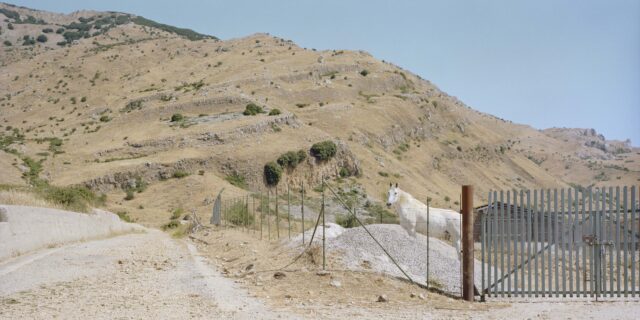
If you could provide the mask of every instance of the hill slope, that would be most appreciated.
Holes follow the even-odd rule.
[[[551,129],[540,131],[478,112],[412,73],[360,51],[320,51],[298,47],[293,42],[263,33],[219,42],[217,38],[145,21],[133,15],[82,11],[67,16],[0,4],[0,40],[11,42],[0,50],[0,121],[1,173],[14,182],[32,167],[24,158],[42,162],[40,177],[55,185],[81,184],[108,195],[107,206],[113,210],[125,210],[144,223],[157,225],[167,220],[169,209],[181,207],[206,211],[209,198],[224,186],[231,195],[246,192],[225,181],[245,182],[247,190],[264,190],[263,166],[286,152],[302,150],[308,155],[298,167],[285,169],[279,186],[298,188],[302,182],[317,186],[323,174],[347,188],[362,190],[373,200],[381,200],[389,182],[397,182],[420,199],[432,198],[436,206],[456,206],[460,184],[475,184],[479,202],[490,189],[602,184],[637,184],[640,179],[640,149],[630,147],[628,142],[608,141],[590,129]],[[328,161],[318,161],[307,152],[312,144],[329,139],[337,143],[337,155]],[[242,115],[246,105],[253,103],[267,111],[253,116]],[[128,202],[123,200],[125,189],[143,189],[147,189]],[[48,37],[47,42],[24,43],[17,39],[37,39],[42,33]],[[82,35],[63,36],[73,24]],[[107,21],[96,30],[96,21]],[[280,115],[267,114],[278,108]],[[49,27],[54,33],[41,32]]]

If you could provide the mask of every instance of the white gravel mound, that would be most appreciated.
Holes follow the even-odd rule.
[[[371,270],[395,276],[405,277],[362,227],[345,229],[340,235],[327,241],[327,251],[342,253],[342,261],[347,268],[354,270]],[[420,234],[415,238],[411,237],[400,225],[386,224],[367,225],[367,228],[371,233],[385,248],[398,263],[411,277],[414,281],[426,284],[427,259],[427,237]],[[461,271],[455,248],[447,243],[438,239],[430,238],[430,279],[433,285],[433,280],[442,285],[442,291],[457,294],[461,293]],[[477,287],[481,281],[481,262],[476,261],[475,270]]]
[[[333,239],[341,235],[346,230],[348,230],[337,224],[328,222],[330,223],[326,223],[326,226],[324,230],[326,240]],[[296,246],[302,243],[302,234],[298,234],[290,240],[284,240],[292,246]],[[320,225],[315,229],[317,229],[314,237],[314,243],[320,243],[317,241],[321,241],[323,233],[322,225]],[[314,229],[312,228],[305,231],[305,242],[308,243],[311,239]]]
[[[138,225],[121,221],[119,217],[112,213],[96,209],[92,214],[79,213],[47,208],[7,205],[0,205],[0,261],[5,260],[35,250],[71,242],[83,241],[107,237],[114,235],[132,232],[141,232],[146,229]]]

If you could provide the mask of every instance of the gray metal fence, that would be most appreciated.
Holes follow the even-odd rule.
[[[480,232],[480,258],[482,262],[482,297],[592,297],[596,298],[619,297],[640,297],[639,249],[640,245],[640,221],[638,187],[624,187],[493,191],[489,192],[488,203],[483,214],[478,215]]]

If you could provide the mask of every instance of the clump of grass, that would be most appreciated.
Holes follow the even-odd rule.
[[[279,109],[275,108],[271,110],[270,111],[268,115],[271,116],[280,115],[281,113],[281,111]]]
[[[133,200],[135,196],[134,197],[134,192],[131,190],[126,190],[126,197],[125,195],[124,200],[128,201]]]
[[[254,216],[250,214],[248,209],[243,202],[236,202],[229,207],[227,211],[225,216],[228,222],[238,226],[248,224],[253,224],[254,220]]]
[[[352,228],[358,226],[358,222],[353,214],[347,214],[345,215],[341,214],[337,214],[335,218],[336,224],[337,224],[345,228]]]
[[[135,221],[129,216],[127,211],[120,211],[116,213],[121,220],[131,223]]]
[[[225,179],[227,181],[231,184],[239,188],[245,189],[247,188],[247,184],[245,180],[245,177],[235,171],[231,174],[226,176]]]
[[[190,175],[189,173],[183,170],[176,170],[172,175],[173,178],[177,178],[178,179],[186,177]]]
[[[184,213],[184,209],[180,207],[175,209],[171,212],[171,218],[169,219],[174,220],[179,219],[183,214]]]

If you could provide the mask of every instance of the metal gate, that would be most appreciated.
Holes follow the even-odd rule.
[[[482,271],[482,297],[640,297],[639,251],[640,241],[639,237],[640,221],[638,189],[633,187],[550,189],[543,190],[497,191],[489,192],[488,203],[484,211],[477,214],[481,251]]]

